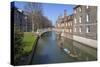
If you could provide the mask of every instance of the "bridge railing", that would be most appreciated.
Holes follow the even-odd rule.
[[[45,32],[50,31],[53,29],[51,28],[45,28],[43,29],[37,29],[37,32],[36,33],[40,35]]]

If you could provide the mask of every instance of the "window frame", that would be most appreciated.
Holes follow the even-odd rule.
[[[89,6],[87,4],[86,9],[89,9]]]
[[[79,19],[79,23],[82,23],[82,16],[80,16]]]
[[[74,23],[77,23],[77,21],[75,17],[74,19]]]
[[[77,30],[75,26],[74,31],[75,33]]]
[[[80,13],[81,11],[82,13],[82,8],[81,7],[78,8]]]
[[[79,32],[82,32],[82,27],[79,27]]]
[[[89,14],[86,14],[86,22],[89,22]]]
[[[86,33],[90,33],[90,26],[87,26],[86,29]]]

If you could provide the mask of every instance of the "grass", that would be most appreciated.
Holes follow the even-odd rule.
[[[33,46],[36,39],[36,37],[31,33],[33,32],[24,32],[24,37],[23,39],[24,47],[23,46],[24,51],[23,49],[24,53],[28,53],[31,52]]]

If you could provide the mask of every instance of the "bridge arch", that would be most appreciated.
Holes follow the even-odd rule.
[[[52,28],[47,28],[49,29],[38,29],[37,31],[37,35],[40,37],[46,33],[49,32],[56,31]]]

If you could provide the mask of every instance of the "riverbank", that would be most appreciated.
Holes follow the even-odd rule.
[[[36,38],[38,37],[34,36],[36,35],[31,32],[24,32],[23,45],[23,52],[21,56],[21,58],[20,56],[17,64],[18,65],[25,65],[29,63],[29,61],[28,61],[33,48],[35,45],[34,43],[36,42]]]
[[[90,39],[78,36],[71,34],[62,33],[64,34],[60,36],[62,36],[76,41],[87,45],[88,46],[92,47],[93,48],[97,48],[97,40]],[[61,34],[61,30],[57,30],[55,31],[59,33],[60,32]]]
[[[74,35],[69,35],[71,34],[68,35],[67,33],[67,37],[64,33],[63,37],[65,37],[76,41],[84,44],[93,48],[97,48],[97,40],[90,39],[78,36]]]

